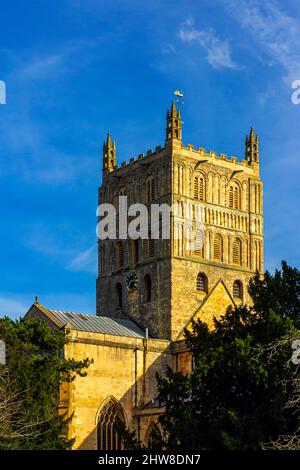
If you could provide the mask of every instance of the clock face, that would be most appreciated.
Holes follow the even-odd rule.
[[[137,274],[133,271],[129,273],[126,278],[126,286],[129,292],[132,292],[136,290],[137,286],[138,279],[137,278]]]

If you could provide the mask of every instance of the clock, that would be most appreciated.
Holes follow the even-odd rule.
[[[138,278],[137,279],[137,274],[133,271],[132,271],[127,275],[126,280],[126,286],[129,292],[132,292],[136,290],[137,286]]]

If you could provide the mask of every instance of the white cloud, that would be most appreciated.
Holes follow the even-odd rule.
[[[255,46],[259,45],[262,50],[267,56],[269,65],[278,64],[282,66],[286,72],[285,79],[289,82],[296,78],[300,78],[300,54],[299,49],[300,23],[298,19],[287,14],[276,2],[269,0],[263,2],[259,2],[255,0],[223,0],[230,14],[240,23],[242,27],[249,31],[253,38],[253,42]]]
[[[4,152],[12,155],[11,159],[8,159],[2,162],[2,173],[15,171],[26,180],[33,182],[52,184],[60,184],[65,182],[74,180],[80,175],[81,179],[85,176],[90,177],[94,172],[96,161],[93,156],[69,154],[59,150],[54,147],[46,134],[47,130],[41,125],[33,120],[30,116],[25,107],[6,114],[6,119],[0,125],[0,149]]]
[[[82,243],[74,234],[70,225],[58,225],[51,227],[44,224],[37,223],[32,225],[27,229],[24,240],[24,245],[28,248],[45,257],[52,263],[61,265],[65,270],[75,272],[86,272],[94,275],[97,274],[97,244],[95,243],[90,247],[81,249]]]
[[[165,54],[175,54],[177,53],[176,48],[172,45],[174,44],[169,44],[165,45],[162,49],[162,53]]]
[[[182,25],[178,33],[181,40],[185,43],[191,44],[195,43],[201,46],[207,52],[207,61],[213,68],[218,69],[228,68],[232,69],[236,68],[236,64],[232,61],[230,47],[228,41],[219,39],[214,30],[211,28],[207,30],[200,30],[196,29],[192,20],[186,20]]]
[[[36,118],[36,106],[41,107],[46,100],[46,106],[56,106],[56,85],[59,91],[64,84],[63,80],[53,85],[52,80],[63,76],[69,78],[87,65],[91,59],[91,54],[95,54],[95,46],[83,40],[69,44],[59,50],[48,53],[43,53],[36,49],[25,50],[17,54],[13,51],[9,51],[9,57],[14,66],[11,71],[5,78],[8,87],[7,96],[7,106],[3,107],[4,115],[0,125],[0,154],[7,156],[1,163],[1,175],[16,173],[21,177],[32,182],[52,184],[60,184],[81,177],[91,178],[94,173],[96,162],[92,155],[88,156],[79,152],[71,154],[55,145],[56,141],[65,133],[64,123],[58,121],[53,125],[46,120]],[[80,53],[81,60],[77,61]]]
[[[68,264],[68,268],[72,271],[82,271],[96,274],[97,270],[97,248],[96,244],[85,250],[77,252],[74,252],[73,256]]]
[[[62,73],[65,69],[64,64],[65,60],[65,56],[62,54],[52,54],[41,57],[34,58],[17,71],[18,78],[25,80],[33,80],[45,78],[49,79],[49,76],[58,74]]]

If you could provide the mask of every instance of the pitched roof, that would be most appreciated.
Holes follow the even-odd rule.
[[[46,308],[38,303],[33,305],[42,312],[47,315],[48,319],[54,322],[58,326],[63,326],[67,324],[77,330],[90,332],[101,333],[110,335],[145,338],[147,333],[130,319],[125,319],[113,318],[105,316],[99,316],[69,311],[55,310]]]

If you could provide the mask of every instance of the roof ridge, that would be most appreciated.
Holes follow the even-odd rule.
[[[84,315],[96,317],[98,316],[96,314],[80,312],[76,311],[68,310],[55,309],[49,308],[46,310],[49,310],[51,312],[65,313],[69,313],[77,315]]]

